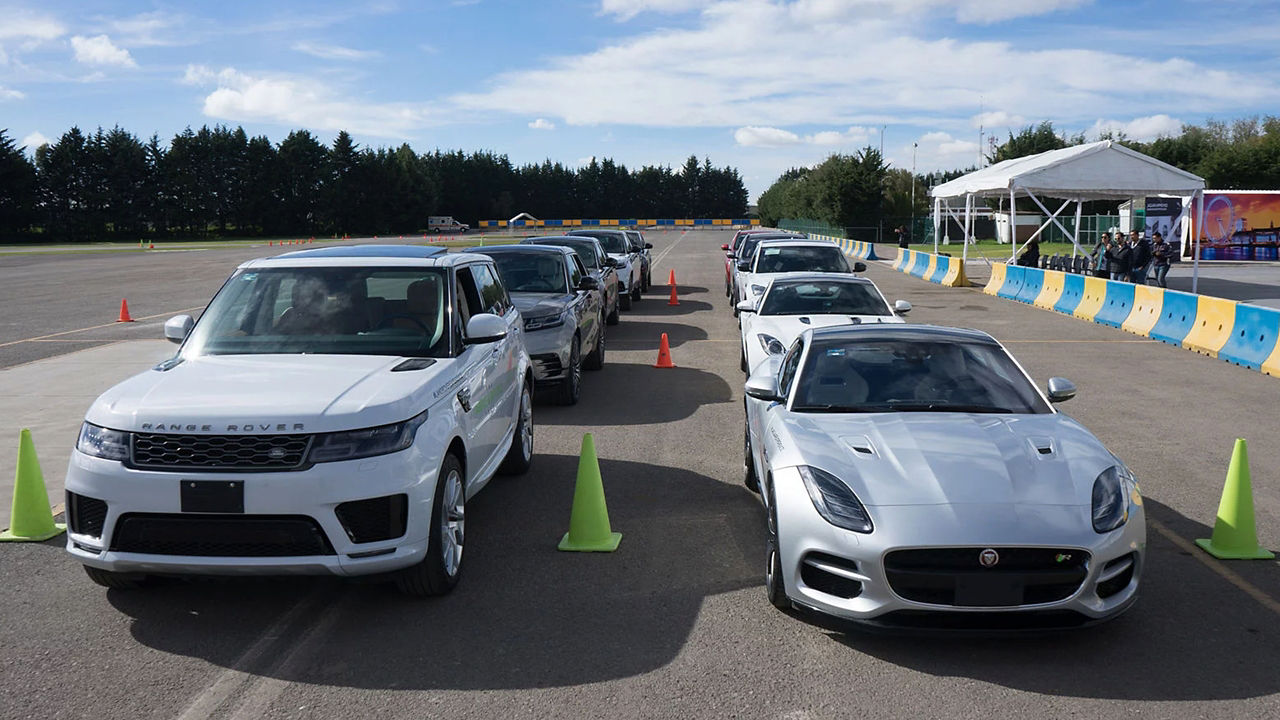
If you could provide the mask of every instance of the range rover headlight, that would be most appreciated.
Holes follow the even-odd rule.
[[[427,420],[428,414],[424,412],[404,422],[364,429],[316,435],[308,460],[317,463],[356,459],[388,454],[404,450],[411,446],[418,428]]]
[[[524,329],[527,331],[534,331],[548,329],[561,326],[563,325],[568,311],[564,311],[558,314],[524,318]]]
[[[84,454],[109,460],[123,461],[129,459],[130,433],[105,428],[84,422],[77,443],[77,449]]]
[[[757,337],[761,345],[769,354],[780,355],[785,354],[786,349],[778,339],[770,335],[761,332]]]
[[[1101,473],[1095,480],[1092,490],[1092,526],[1097,533],[1104,533],[1115,529],[1127,522],[1129,488],[1134,482],[1133,474],[1126,468],[1118,465],[1109,468]]]
[[[837,477],[820,469],[808,466],[798,466],[799,472],[815,508],[823,518],[835,526],[863,534],[872,533],[873,524],[865,508],[851,489]]]

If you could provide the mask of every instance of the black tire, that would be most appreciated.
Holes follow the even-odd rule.
[[[619,300],[615,297],[612,309],[606,318],[606,323],[609,325],[617,325],[620,319],[619,314]]]
[[[520,475],[528,471],[531,465],[533,449],[532,388],[526,382],[522,387],[518,410],[518,417],[511,446],[498,471],[505,475]]]
[[[744,485],[749,489],[758,494],[760,491],[759,481],[755,471],[750,440],[749,429],[744,422]]]
[[[641,284],[637,283],[632,289],[631,298],[633,302],[639,302],[642,298],[642,291]]]
[[[432,512],[430,534],[426,555],[419,563],[400,571],[395,578],[397,588],[404,594],[417,597],[443,596],[455,587],[462,573],[463,543],[465,536],[465,476],[461,463],[453,454],[445,455],[437,480]],[[457,494],[451,489],[449,495],[458,499],[454,507],[446,509],[446,487],[453,484],[455,477],[458,483]],[[450,533],[456,543],[456,555],[451,555],[453,562],[447,562],[445,556],[445,545],[450,544],[450,553],[455,551],[449,539]],[[458,523],[456,530],[447,526],[454,522]]]
[[[118,590],[133,590],[142,587],[147,579],[146,574],[117,572],[84,565],[83,568],[88,577],[95,583],[106,588]]]
[[[777,524],[776,503],[771,486],[768,513],[768,535],[766,555],[766,570],[765,585],[766,595],[769,601],[774,607],[785,610],[791,609],[792,605],[785,592],[785,584],[782,574],[782,570],[777,532]]]
[[[581,347],[580,338],[575,335],[572,342],[569,363],[566,369],[565,376],[558,387],[558,404],[568,406],[576,404],[580,397],[580,389],[582,366]]]
[[[739,312],[737,308],[738,299],[737,298],[736,290],[732,292],[730,300],[730,306],[732,310],[733,316],[735,318],[739,317]]]
[[[630,293],[625,294],[619,293],[619,301],[621,310],[628,311],[632,309],[632,298]]]
[[[587,370],[596,371],[603,369],[604,365],[606,345],[605,334],[605,323],[601,317],[598,328],[598,336],[596,345],[592,352],[583,359],[583,368]]]
[[[748,374],[750,373],[750,369],[748,365],[747,357],[745,352],[745,348],[740,348],[740,368],[743,372]]]

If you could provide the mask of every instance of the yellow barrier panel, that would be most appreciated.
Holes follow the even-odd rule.
[[[990,295],[996,295],[1005,282],[1007,274],[1007,265],[1003,263],[996,263],[991,266],[991,275],[988,284],[984,287],[983,292]]]
[[[1052,310],[1061,297],[1065,284],[1065,273],[1059,271],[1045,270],[1042,289],[1032,303],[1037,307]]]
[[[1236,301],[1202,295],[1198,297],[1196,318],[1191,330],[1182,342],[1182,347],[1217,358],[1218,353],[1230,338],[1234,327]]]
[[[927,280],[931,278],[936,269],[938,257],[939,256],[930,254],[928,263],[921,279]]]
[[[1108,281],[1102,278],[1092,277],[1086,277],[1082,300],[1073,313],[1075,317],[1087,320],[1093,321],[1096,315],[1103,307],[1106,295]]]
[[[968,287],[970,284],[965,273],[964,262],[960,257],[955,256],[951,258],[948,270],[939,284],[950,287]]]
[[[1274,377],[1280,377],[1280,344],[1276,344],[1278,345],[1268,359],[1261,364],[1261,371]]]
[[[1149,338],[1152,329],[1161,317],[1164,289],[1159,287],[1139,285],[1135,287],[1135,297],[1131,312],[1122,325],[1123,330]]]
[[[761,224],[760,220],[756,218],[752,218],[749,223],[753,226],[758,226]]]

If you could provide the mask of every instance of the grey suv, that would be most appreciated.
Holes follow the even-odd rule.
[[[618,324],[620,298],[618,275],[616,271],[618,264],[613,258],[609,257],[597,239],[585,236],[546,236],[525,238],[520,244],[533,244],[566,247],[574,250],[582,261],[589,275],[601,282],[606,322],[609,326]]]

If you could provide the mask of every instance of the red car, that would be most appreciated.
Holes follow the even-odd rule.
[[[749,255],[745,258],[737,257],[743,249],[740,244],[744,239],[753,235],[761,235],[769,237],[807,237],[804,235],[775,229],[758,227],[737,231],[728,244],[722,244],[721,249],[726,252],[725,263],[725,296],[733,298],[733,279],[737,261],[741,259],[749,259]],[[747,249],[747,253],[753,250],[755,243],[751,243],[751,248]]]

